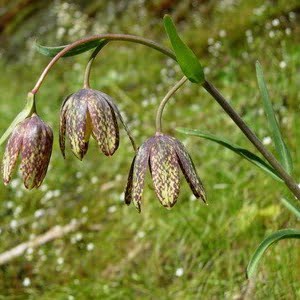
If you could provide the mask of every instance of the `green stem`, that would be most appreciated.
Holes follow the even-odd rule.
[[[84,38],[76,41],[72,43],[67,46],[52,58],[52,59],[43,71],[31,92],[35,95],[37,93],[46,76],[55,63],[64,55],[69,51],[78,46],[87,42],[98,40],[117,41],[125,41],[132,42],[145,45],[158,51],[166,55],[175,60],[177,59],[174,54],[169,50],[163,47],[155,42],[151,40],[136,36],[132,35],[122,34],[98,34],[100,35],[95,35]]]
[[[93,52],[90,57],[87,65],[85,70],[84,81],[84,88],[90,88],[90,82],[89,84],[90,78],[90,76],[92,65],[97,55],[102,49],[109,41],[106,41],[97,46]]]
[[[176,92],[188,79],[185,75],[184,77],[182,77],[180,81],[177,82],[175,86],[172,87],[172,88],[166,95],[161,102],[158,108],[156,116],[156,131],[158,132],[162,132],[162,117],[163,111],[166,105],[169,100]]]
[[[270,164],[278,173],[292,193],[300,200],[300,189],[298,185],[295,181],[285,170],[282,166],[273,155],[273,154],[269,152],[258,138],[250,128],[246,124],[234,109],[230,105],[217,89],[213,85],[206,80],[203,85],[203,86],[213,97],[219,104],[223,109],[241,130],[244,134],[249,140],[265,158]]]

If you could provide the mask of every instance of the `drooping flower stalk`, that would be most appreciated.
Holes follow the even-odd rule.
[[[158,132],[162,132],[162,117],[163,111],[166,105],[169,100],[176,92],[188,79],[186,76],[183,76],[181,80],[177,82],[175,86],[168,92],[161,102],[158,108],[156,116],[156,131]]]
[[[212,96],[241,130],[248,139],[278,173],[284,181],[286,185],[300,202],[300,188],[296,182],[284,169],[274,156],[274,155],[267,150],[258,138],[253,132],[245,123],[238,114],[231,106],[222,95],[209,81],[205,80],[202,85]],[[158,51],[166,55],[176,61],[176,57],[173,52],[163,47],[155,42],[141,37],[123,34],[100,34],[81,39],[67,46],[56,55],[49,63],[43,71],[36,84],[32,90],[32,94],[36,94],[46,76],[54,64],[66,53],[76,47],[87,42],[99,40],[116,41],[116,40],[123,41],[128,41],[145,45]]]

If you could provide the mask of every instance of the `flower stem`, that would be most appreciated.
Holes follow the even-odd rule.
[[[172,88],[166,95],[160,103],[160,104],[157,111],[156,118],[156,132],[162,132],[162,116],[165,106],[169,100],[176,92],[188,79],[186,76],[183,76],[180,81],[177,82],[175,86],[172,87]]]
[[[98,34],[81,39],[74,42],[65,47],[65,48],[55,55],[43,71],[31,92],[35,95],[37,93],[46,76],[55,63],[63,56],[69,51],[78,46],[87,42],[98,40],[117,41],[127,41],[145,45],[158,51],[166,55],[175,60],[177,59],[174,54],[169,50],[160,45],[154,41],[137,36],[124,34]]]
[[[106,41],[102,43],[98,46],[97,46],[93,52],[90,57],[87,65],[85,70],[84,79],[84,88],[90,88],[90,82],[89,84],[90,78],[90,76],[92,65],[97,55],[102,49],[109,41],[107,39]]]
[[[285,170],[282,166],[273,155],[273,154],[269,152],[258,138],[250,128],[246,124],[236,111],[235,111],[221,94],[212,84],[205,80],[203,86],[207,91],[207,92],[213,96],[213,97],[219,104],[223,109],[241,130],[244,134],[249,140],[265,158],[270,164],[278,173],[292,193],[300,200],[300,189],[298,185],[295,181]]]

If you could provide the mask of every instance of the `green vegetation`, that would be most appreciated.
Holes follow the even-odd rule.
[[[126,133],[122,129],[120,147],[113,157],[105,157],[91,139],[89,151],[82,162],[78,161],[67,147],[67,159],[63,160],[58,143],[58,131],[59,109],[64,97],[82,87],[84,68],[90,54],[86,53],[79,56],[62,59],[51,71],[37,95],[37,108],[42,118],[53,127],[55,135],[53,154],[46,179],[39,190],[26,192],[18,174],[9,187],[0,186],[0,242],[0,253],[45,232],[56,225],[67,225],[74,219],[84,223],[78,230],[32,250],[0,267],[0,299],[244,299],[245,295],[251,299],[297,299],[300,295],[300,263],[299,240],[284,240],[268,249],[259,267],[254,287],[245,279],[245,270],[251,254],[266,235],[278,229],[299,227],[299,221],[279,200],[289,194],[281,184],[230,151],[207,140],[187,136],[175,131],[179,127],[193,128],[214,134],[257,153],[209,95],[195,84],[187,83],[168,104],[163,117],[166,133],[176,136],[184,142],[206,187],[209,206],[194,200],[184,179],[179,200],[172,210],[167,210],[161,206],[155,196],[148,173],[140,215],[132,205],[127,207],[122,200],[130,165],[134,154]],[[295,178],[300,175],[299,87],[300,45],[299,1],[246,1],[208,1],[203,4],[193,1],[180,1],[173,7],[163,7],[163,1],[158,0],[146,5],[141,1],[123,1],[128,5],[122,10],[115,1],[105,7],[97,0],[85,5],[55,2],[19,24],[19,18],[5,29],[7,44],[1,44],[0,67],[3,72],[0,81],[1,98],[0,103],[1,116],[0,127],[2,133],[23,107],[26,97],[49,59],[35,53],[32,44],[35,36],[40,35],[39,42],[51,45],[61,45],[87,34],[108,32],[137,34],[158,41],[171,48],[163,27],[162,16],[167,11],[178,25],[179,34],[200,58],[207,76],[224,94],[266,145],[270,139],[255,75],[255,61],[259,60],[262,66],[270,97],[279,120],[284,138],[292,152]],[[139,45],[117,42],[111,42],[96,59],[91,78],[91,87],[105,92],[115,99],[139,145],[155,131],[155,116],[157,105],[169,89],[183,75],[175,63],[152,50]]]

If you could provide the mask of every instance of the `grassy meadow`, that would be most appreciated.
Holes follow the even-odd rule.
[[[280,203],[283,196],[292,197],[284,186],[233,153],[211,142],[176,132],[177,127],[200,129],[223,137],[250,150],[255,151],[244,136],[213,99],[199,86],[188,82],[168,104],[163,116],[164,131],[178,138],[186,145],[207,191],[208,205],[196,201],[182,175],[180,198],[171,211],[161,206],[155,195],[149,172],[144,189],[141,215],[132,205],[127,207],[123,202],[123,194],[134,152],[124,130],[120,131],[120,147],[113,157],[105,157],[99,150],[94,140],[90,141],[89,151],[82,162],[76,159],[67,144],[67,158],[63,160],[58,143],[59,110],[64,97],[82,88],[83,75],[89,52],[60,60],[48,75],[37,96],[37,108],[40,115],[54,129],[54,147],[49,169],[45,181],[38,190],[28,191],[24,189],[20,175],[17,171],[9,187],[0,184],[0,254],[45,232],[57,225],[63,226],[76,221],[82,224],[76,230],[36,248],[30,248],[23,254],[0,267],[0,299],[231,299],[300,299],[300,245],[298,240],[284,240],[270,248],[260,264],[255,282],[249,284],[245,277],[245,269],[251,255],[261,240],[268,234],[278,229],[299,227],[299,221]],[[34,51],[35,37],[41,44],[60,45],[90,34],[109,32],[135,34],[150,38],[170,47],[162,23],[163,13],[168,13],[174,18],[181,36],[199,57],[208,79],[214,83],[262,140],[273,151],[257,85],[255,71],[255,61],[259,60],[263,67],[270,94],[288,145],[292,151],[295,179],[300,177],[300,129],[299,107],[300,57],[300,5],[298,0],[284,1],[235,0],[211,1],[176,1],[168,6],[169,1],[97,1],[51,1],[22,23],[17,17],[2,33],[0,49],[0,65],[2,72],[0,79],[0,129],[2,133],[23,107],[26,95],[32,88],[49,59]],[[112,42],[97,56],[91,78],[92,87],[113,96],[138,145],[155,133],[155,115],[159,102],[183,74],[174,62],[149,48],[124,42]]]

